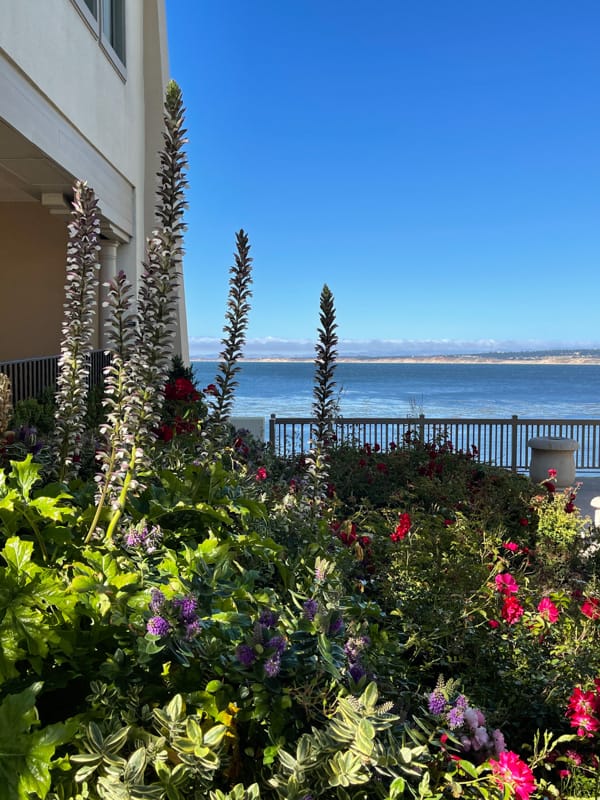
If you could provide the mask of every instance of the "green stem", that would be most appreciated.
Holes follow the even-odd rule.
[[[106,538],[109,542],[112,538],[116,527],[124,509],[129,487],[135,470],[136,452],[136,447],[134,443],[130,460],[119,498],[117,507],[107,529]]]
[[[95,515],[86,536],[84,540],[84,544],[88,544],[96,529],[108,494],[109,484],[109,478],[113,471],[116,458],[116,449],[113,445],[109,462],[109,466],[105,474],[106,478],[97,506]]]
[[[39,545],[42,552],[43,557],[44,561],[48,561],[49,557],[40,531],[34,519],[28,512],[26,508],[23,509],[23,514],[25,518],[31,527],[35,535]]]

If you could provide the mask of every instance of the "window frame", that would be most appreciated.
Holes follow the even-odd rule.
[[[122,0],[120,15],[120,21],[123,31],[124,52],[122,57],[114,48],[111,41],[111,33],[105,31],[103,22],[104,18],[104,3],[112,3],[112,0],[94,0],[96,14],[90,9],[85,0],[71,0],[90,31],[98,43],[100,48],[123,80],[126,81],[127,77],[126,61],[127,53],[126,20],[126,1]]]

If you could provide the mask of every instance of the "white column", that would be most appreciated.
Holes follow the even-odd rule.
[[[100,284],[99,291],[98,336],[98,344],[100,349],[105,349],[107,345],[106,322],[110,315],[110,310],[104,305],[108,296],[108,290],[105,284],[111,281],[117,274],[117,250],[119,245],[118,241],[107,239],[103,239],[100,243],[101,247],[99,256],[100,266],[100,273],[99,278]]]

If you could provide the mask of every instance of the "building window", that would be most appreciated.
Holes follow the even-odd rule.
[[[102,48],[124,79],[126,76],[125,70],[126,58],[125,13],[125,0],[72,0],[93,33],[99,41]]]
[[[87,7],[94,18],[94,19],[98,19],[98,0],[84,0],[84,2]]]
[[[100,0],[102,8],[102,39],[105,44],[108,43],[124,66],[126,62],[125,53],[125,0]]]

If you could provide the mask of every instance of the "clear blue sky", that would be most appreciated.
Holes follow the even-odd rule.
[[[185,285],[192,355],[210,352],[222,334],[236,230],[247,230],[255,261],[248,353],[310,351],[317,332],[320,291],[326,282],[334,294],[342,351],[431,352],[534,348],[540,346],[600,346],[600,2],[592,0],[166,0],[171,74],[182,87],[188,115],[190,179]]]

